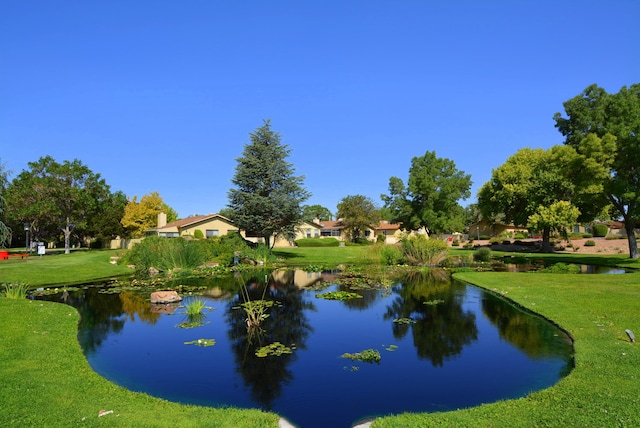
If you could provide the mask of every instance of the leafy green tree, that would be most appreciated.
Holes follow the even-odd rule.
[[[8,183],[8,172],[0,161],[0,248],[5,248],[6,245],[10,243],[12,234],[11,235],[11,230],[5,223],[6,201],[4,197]]]
[[[555,113],[554,118],[556,127],[566,138],[565,143],[588,157],[592,157],[593,138],[589,139],[590,133],[598,137],[605,148],[604,152],[595,151],[595,157],[613,155],[606,174],[603,174],[601,182],[604,194],[612,205],[618,217],[624,219],[629,245],[630,257],[636,259],[640,257],[634,229],[640,222],[640,148],[640,84],[636,83],[629,87],[623,86],[617,94],[609,94],[603,89],[594,84],[589,86],[579,95],[563,103],[567,117],[562,117],[561,113]],[[614,138],[613,149],[607,148],[607,140]]]
[[[531,230],[542,231],[546,229],[555,230],[566,238],[568,229],[575,225],[580,213],[579,209],[571,204],[569,201],[557,201],[548,206],[539,206],[537,212],[529,217],[527,226]]]
[[[602,186],[598,185],[598,178],[606,169],[606,156],[602,157],[602,165],[566,146],[555,146],[547,150],[526,148],[520,149],[501,166],[493,170],[491,179],[480,188],[478,195],[478,206],[484,219],[500,219],[506,222],[512,222],[517,226],[527,227],[530,217],[538,213],[541,206],[548,207],[559,201],[570,201],[579,208],[580,216],[577,220],[583,222],[591,221],[605,209],[607,202],[602,196]],[[551,224],[543,228],[543,250],[550,251],[550,240]],[[602,151],[602,141],[594,142],[594,149],[597,145]]]
[[[345,196],[337,205],[338,212],[337,217],[341,219],[346,233],[350,240],[355,241],[359,238],[363,237],[365,230],[380,221],[380,215],[378,210],[371,198],[361,195]]]
[[[310,197],[310,193],[303,188],[304,176],[294,176],[295,169],[292,164],[286,161],[291,152],[287,145],[281,143],[280,134],[271,130],[270,120],[265,120],[263,125],[250,134],[251,144],[245,144],[243,153],[238,161],[232,183],[235,187],[228,191],[230,218],[239,228],[263,238],[266,245],[270,248],[278,236],[290,239],[295,238],[296,228],[303,219],[301,204]]]
[[[136,237],[140,237],[144,236],[144,231],[156,227],[159,213],[164,212],[167,217],[167,222],[172,222],[178,219],[177,212],[168,206],[158,192],[152,192],[141,197],[140,202],[135,195],[132,200],[128,202],[124,208],[124,215],[122,216],[121,223],[129,236]]]
[[[91,237],[102,242],[102,247],[108,247],[109,242],[119,236],[125,237],[127,232],[121,222],[123,217],[128,200],[125,194],[121,190],[108,195],[96,204],[96,210],[91,215],[86,228],[86,234]]]
[[[407,186],[399,177],[391,177],[389,181],[389,195],[380,195],[386,207],[392,211],[394,221],[402,222],[403,230],[416,230],[423,227],[429,232],[459,231],[464,229],[464,211],[458,201],[470,197],[471,176],[457,169],[453,160],[437,157],[435,151],[427,151],[424,156],[412,158]]]
[[[323,206],[315,204],[317,205],[304,205],[302,208],[302,212],[303,220],[310,222],[317,218],[321,221],[332,220],[333,216],[330,210]]]
[[[34,238],[54,238],[62,232],[65,245],[65,253],[69,253],[70,238],[73,231],[78,236],[86,228],[89,220],[98,210],[99,201],[107,199],[109,194],[109,187],[99,174],[94,173],[79,160],[65,161],[61,164],[57,162],[50,156],[46,156],[28,164],[30,170],[23,171],[14,179],[8,189],[8,198],[10,202],[12,218],[16,221],[30,223]]]

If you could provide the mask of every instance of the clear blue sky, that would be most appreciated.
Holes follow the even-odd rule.
[[[478,189],[507,158],[522,147],[547,147],[563,143],[551,117],[566,101],[594,82],[610,93],[640,81],[640,2],[635,0],[435,1],[402,0],[332,1],[204,1],[125,1],[5,0],[0,2],[0,161],[16,175],[31,162],[49,154],[59,161],[78,159],[105,178],[113,191],[120,190],[132,198],[156,191],[183,217],[216,212],[225,206],[236,163],[252,131],[269,118],[293,153],[289,158],[313,195],[306,204],[321,204],[335,213],[337,203],[345,196],[363,194],[379,203],[392,175],[406,180],[411,159],[428,151],[453,160],[459,169],[473,176],[472,197],[461,204],[474,203]]]

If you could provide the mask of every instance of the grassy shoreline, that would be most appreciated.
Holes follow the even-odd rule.
[[[630,343],[624,331],[627,327],[639,335],[640,272],[621,275],[571,275],[477,272],[456,273],[457,278],[495,292],[553,321],[569,332],[575,340],[576,366],[571,374],[552,387],[520,399],[504,401],[451,412],[408,414],[379,418],[372,427],[478,426],[482,427],[555,426],[640,426],[640,343]],[[65,305],[46,302],[0,298],[0,362],[0,398],[3,404],[0,420],[1,426],[164,426],[277,427],[278,415],[257,410],[223,409],[183,405],[127,390],[115,385],[93,372],[83,355],[77,340],[78,312]],[[35,263],[0,265],[0,284],[18,276],[32,285],[51,284],[50,279],[74,278],[89,281],[91,274],[107,277],[129,272],[127,267],[108,264],[113,252],[97,251],[80,254],[53,256]],[[337,248],[298,252],[286,249],[298,265],[321,263],[364,263],[366,256],[357,250]],[[600,264],[638,266],[637,262],[615,256],[596,256]],[[584,263],[584,256],[563,255],[556,261]],[[100,410],[114,411],[100,418]]]

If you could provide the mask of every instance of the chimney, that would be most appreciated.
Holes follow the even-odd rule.
[[[157,227],[160,228],[164,227],[167,223],[166,218],[166,214],[163,212],[159,212],[161,213],[158,213],[157,223]]]

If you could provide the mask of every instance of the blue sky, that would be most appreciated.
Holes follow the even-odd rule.
[[[252,131],[268,119],[292,151],[289,159],[313,196],[305,203],[322,205],[335,213],[337,203],[346,196],[362,194],[380,204],[380,194],[388,192],[389,177],[396,176],[406,181],[412,157],[434,150],[437,156],[452,159],[458,168],[473,177],[472,197],[461,204],[474,203],[479,186],[490,179],[491,171],[522,147],[549,147],[563,142],[551,118],[564,102],[594,82],[611,93],[640,80],[640,3],[634,0],[438,1],[399,0],[335,1],[129,1],[6,1],[0,3],[0,161],[15,175],[42,156],[51,155],[59,162],[76,158],[104,177],[113,191],[120,190],[132,198],[156,191],[183,217],[216,212],[225,206],[236,164]]]

